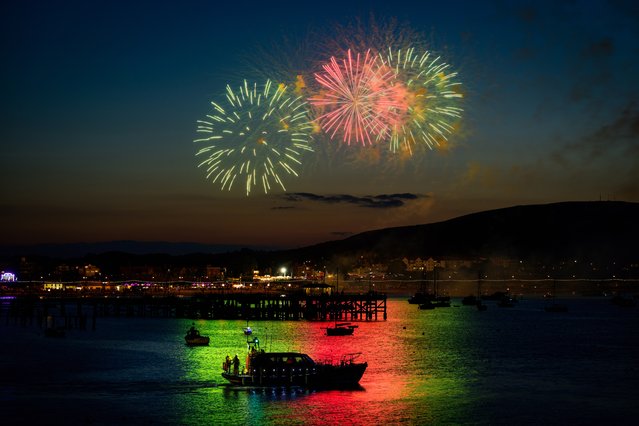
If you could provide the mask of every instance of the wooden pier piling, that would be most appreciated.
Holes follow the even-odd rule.
[[[290,294],[246,292],[225,292],[200,294],[188,297],[165,296],[93,297],[62,297],[24,300],[20,297],[14,300],[8,315],[25,322],[37,315],[39,319],[52,315],[62,319],[66,326],[86,327],[88,312],[92,312],[92,329],[95,329],[96,317],[151,317],[204,319],[298,320],[328,321],[337,320],[360,321],[373,321],[386,320],[387,316],[386,294],[374,292],[359,294],[308,295],[301,293]]]

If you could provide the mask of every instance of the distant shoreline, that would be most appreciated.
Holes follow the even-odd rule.
[[[129,298],[170,296],[179,297],[189,297],[224,294],[253,294],[266,293],[298,294],[314,284],[310,281],[286,281],[270,286],[258,283],[245,282],[242,287],[233,287],[229,282],[156,282],[141,280],[122,280],[116,282],[106,283],[109,287],[99,288],[100,282],[77,281],[60,283],[45,281],[37,281],[4,283],[0,290],[0,296],[37,296],[45,298],[71,298],[96,296]],[[481,294],[485,295],[497,292],[506,292],[519,297],[541,298],[556,291],[556,297],[607,297],[619,294],[639,295],[639,278],[612,279],[588,278],[560,279],[541,278],[528,279],[481,279]],[[401,297],[420,292],[433,293],[433,280],[404,280],[390,279],[388,280],[355,280],[317,282],[318,287],[313,292],[361,294],[372,291],[386,294],[390,297]],[[477,293],[478,280],[469,279],[437,279],[437,292],[441,295],[447,295],[453,297],[463,297]],[[59,285],[59,289],[44,289],[45,284],[50,286]]]

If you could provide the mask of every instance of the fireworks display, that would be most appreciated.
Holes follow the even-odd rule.
[[[455,123],[461,116],[462,110],[457,104],[463,96],[460,90],[461,83],[455,81],[457,73],[449,70],[450,66],[442,61],[440,57],[435,57],[428,51],[418,52],[413,48],[393,50],[390,46],[386,54],[379,54],[382,69],[391,69],[396,81],[405,88],[404,96],[405,108],[397,113],[397,118],[394,122],[390,137],[390,150],[396,153],[400,148],[412,154],[412,147],[416,144],[423,143],[431,149],[435,146],[439,146],[441,141],[448,141],[447,136],[453,132]]]
[[[362,145],[373,144],[373,141],[383,139],[389,134],[390,124],[395,121],[395,116],[402,107],[394,95],[394,87],[391,83],[394,78],[393,72],[377,65],[377,58],[368,51],[363,57],[358,53],[354,55],[348,49],[346,57],[339,61],[333,56],[328,64],[323,65],[324,73],[315,74],[315,79],[324,88],[317,96],[310,98],[310,102],[322,112],[318,119],[323,129],[332,139],[338,132],[342,134],[342,140],[349,145],[353,139]]]
[[[395,23],[385,30],[373,31],[368,41],[364,32],[358,30],[344,49],[336,47],[336,53],[320,61],[313,71],[301,71],[297,66],[287,78],[281,70],[277,73],[278,80],[287,83],[274,84],[270,79],[262,86],[244,81],[236,91],[227,85],[225,105],[211,102],[214,111],[198,122],[197,156],[203,160],[197,166],[206,170],[206,177],[223,190],[242,188],[248,196],[257,185],[266,193],[276,187],[286,190],[284,179],[297,177],[302,166],[302,156],[315,150],[311,143],[323,148],[328,141],[335,140],[341,145],[374,149],[377,154],[362,157],[389,160],[395,154],[402,154],[402,158],[410,157],[420,149],[446,148],[449,144],[449,138],[458,130],[463,110],[461,106],[463,95],[457,72],[438,55],[428,50],[413,31],[397,31]],[[305,62],[296,55],[295,64]]]
[[[230,190],[236,186],[244,187],[247,197],[253,188],[259,184],[266,194],[275,184],[286,190],[283,180],[284,176],[297,176],[303,154],[313,150],[311,145],[313,125],[309,119],[305,99],[292,93],[284,84],[274,85],[269,79],[261,88],[255,83],[251,85],[245,80],[236,92],[227,84],[225,107],[212,101],[213,112],[206,116],[206,120],[198,120],[197,132],[203,136],[193,141],[203,146],[197,151],[196,156],[205,157],[198,166],[206,169],[206,177],[214,183],[219,184],[222,190]]]

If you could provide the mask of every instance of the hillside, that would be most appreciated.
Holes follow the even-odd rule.
[[[73,256],[102,267],[109,265],[109,269],[124,265],[222,265],[232,270],[250,270],[253,266],[262,269],[287,263],[304,261],[351,264],[361,256],[382,262],[404,257],[463,258],[488,258],[498,256],[514,259],[534,259],[553,262],[574,258],[589,261],[635,263],[639,262],[639,202],[564,202],[551,204],[518,206],[475,213],[436,223],[376,230],[361,233],[342,240],[332,241],[297,249],[280,251],[230,248],[222,252],[220,246],[184,243],[141,243],[126,241],[123,250],[116,242],[82,245],[55,245],[56,255],[42,253],[43,248],[36,246],[20,248],[20,252],[4,253],[7,266],[16,261],[16,256],[41,254],[49,258],[64,258],[63,253],[84,248],[87,252]]]
[[[550,204],[518,206],[475,213],[437,223],[384,229],[366,232],[341,240],[319,244],[283,254],[300,258],[329,258],[335,256],[356,256],[373,253],[385,260],[406,256],[459,257],[463,258],[501,256],[513,258],[533,258],[551,260],[558,260],[574,257],[593,259],[614,259],[625,261],[639,259],[639,203],[608,202],[566,202]]]

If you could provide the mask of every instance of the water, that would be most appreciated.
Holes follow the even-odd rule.
[[[0,415],[2,424],[141,424],[210,425],[441,424],[636,424],[639,414],[639,308],[620,308],[603,299],[576,299],[568,301],[569,313],[544,313],[542,300],[522,300],[515,308],[500,308],[491,303],[487,312],[464,306],[423,311],[401,299],[388,301],[388,321],[360,323],[353,336],[327,337],[322,329],[327,323],[259,321],[250,324],[266,350],[299,350],[319,359],[360,351],[369,364],[359,390],[334,391],[234,388],[226,385],[220,374],[225,355],[245,355],[244,321],[195,321],[198,329],[212,338],[210,347],[187,348],[182,338],[192,321],[172,319],[98,318],[96,331],[70,330],[64,339],[45,338],[39,327],[0,323]]]

